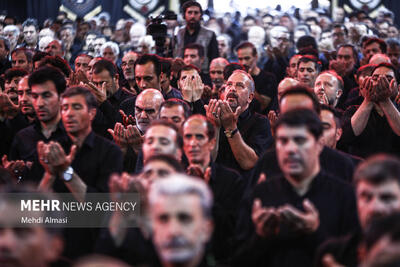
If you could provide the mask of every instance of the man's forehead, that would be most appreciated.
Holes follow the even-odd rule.
[[[135,68],[135,72],[142,73],[144,73],[148,75],[155,74],[155,71],[153,62],[148,62],[144,64],[137,64]]]
[[[145,134],[145,138],[156,137],[162,137],[173,140],[172,139],[176,136],[176,133],[174,129],[165,125],[156,125],[152,126],[147,130]]]
[[[237,82],[239,81],[244,82],[244,83],[248,81],[249,79],[244,73],[236,72],[232,74],[228,79],[228,81],[233,81]]]
[[[276,131],[277,138],[282,137],[287,137],[300,136],[307,137],[312,136],[308,129],[305,125],[295,126],[291,126],[284,124],[283,124],[279,126],[278,127]]]
[[[324,74],[320,74],[317,78],[316,81],[323,80],[321,81],[325,81],[329,80],[333,82],[337,79],[336,78],[334,75],[327,73],[322,73]]]
[[[390,75],[394,77],[394,71],[391,69],[387,67],[383,66],[381,67],[379,67],[374,70],[373,74],[381,74]]]
[[[184,50],[184,55],[198,55],[198,51],[199,50],[195,49],[188,48]]]
[[[309,62],[300,62],[298,66],[300,67],[298,68],[302,67],[307,68],[313,67],[311,68],[315,69],[315,63],[311,61],[307,61]]]
[[[344,55],[351,54],[352,56],[353,52],[353,49],[350,47],[341,47],[338,52],[338,55]]]
[[[177,115],[179,116],[183,114],[184,112],[184,110],[182,106],[180,105],[172,105],[174,106],[167,107],[165,106],[161,108],[160,112],[160,116],[168,114],[169,115]]]
[[[40,84],[36,84],[31,86],[32,92],[38,92],[38,93],[46,91],[50,91],[55,93],[58,94],[56,87],[53,81],[48,80],[48,81],[45,82]]]
[[[133,59],[134,60],[136,60],[137,56],[138,55],[131,53],[129,53],[125,55],[122,59],[122,61],[129,61]]]
[[[400,197],[400,185],[397,178],[392,178],[381,182],[382,183],[375,184],[377,183],[372,183],[367,180],[363,179],[358,182],[356,187],[357,191],[361,191],[365,190],[379,192],[388,192],[386,191],[396,192]]]
[[[197,6],[190,6],[192,7],[188,7],[186,10],[186,12],[191,11],[193,12],[194,11],[200,12],[200,8]]]
[[[198,73],[197,70],[193,69],[189,70],[183,70],[181,73],[181,78],[188,75],[193,75]]]
[[[197,118],[193,118],[186,121],[183,127],[183,130],[184,134],[188,132],[196,132],[205,134],[207,130],[207,123],[203,119]]]

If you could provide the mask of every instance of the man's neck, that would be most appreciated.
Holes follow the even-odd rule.
[[[199,27],[200,29],[200,25],[198,24],[197,24],[192,28],[189,24],[186,25],[186,30],[192,35]]]
[[[77,134],[73,134],[67,133],[73,144],[80,148],[87,137],[90,133],[91,131],[91,127],[88,127],[85,131]]]
[[[204,251],[200,252],[202,253],[197,253],[199,254],[190,260],[190,261],[182,263],[177,263],[163,262],[163,267],[194,267],[199,266],[203,257]]]
[[[58,124],[60,120],[60,114],[58,114],[56,118],[49,122],[44,122],[40,121],[42,134],[48,139],[56,129]]]
[[[256,76],[259,75],[259,74],[261,71],[259,67],[255,66],[249,70],[250,75]]]
[[[320,170],[320,166],[318,162],[318,165],[308,177],[300,179],[289,176],[286,177],[286,178],[290,184],[291,184],[298,195],[302,196],[306,194],[309,191],[310,185],[319,172]]]

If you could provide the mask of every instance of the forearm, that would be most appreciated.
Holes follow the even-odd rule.
[[[351,125],[355,136],[359,136],[364,130],[366,126],[369,119],[369,117],[373,107],[373,103],[368,101],[364,100],[360,106],[351,118]]]
[[[68,182],[65,182],[65,184],[69,190],[74,196],[77,200],[83,202],[85,199],[86,192],[87,190],[87,186],[78,175],[74,172],[73,175],[72,179]]]
[[[263,110],[267,108],[271,101],[271,98],[267,96],[257,93],[255,93],[255,98],[259,101],[261,105],[261,109]]]
[[[117,247],[121,246],[125,238],[127,230],[127,221],[125,217],[124,219],[124,215],[118,212],[114,212],[110,220],[109,229],[111,235]]]
[[[41,181],[38,187],[39,190],[46,191],[50,191],[53,185],[56,178],[55,176],[48,172],[45,172]]]
[[[237,132],[232,138],[228,138],[228,141],[230,145],[231,149],[236,160],[239,164],[242,169],[247,170],[248,170],[254,167],[258,159],[258,157],[254,150],[249,146],[245,143],[241,136],[240,132]]]
[[[386,101],[380,102],[379,104],[385,115],[391,128],[394,132],[396,135],[400,136],[400,114],[398,110],[396,109],[394,105],[390,99],[389,99]]]

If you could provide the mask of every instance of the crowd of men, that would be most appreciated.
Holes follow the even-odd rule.
[[[0,172],[0,266],[331,266],[394,266],[400,262],[399,240],[400,210],[400,117],[399,107],[400,41],[393,13],[384,10],[374,19],[361,10],[346,15],[341,7],[334,9],[332,16],[312,10],[301,10],[295,14],[258,11],[257,16],[226,13],[203,22],[203,9],[197,1],[186,1],[182,7],[182,26],[176,21],[167,21],[168,30],[164,46],[160,46],[141,23],[120,19],[114,28],[106,15],[95,19],[70,21],[64,12],[40,25],[30,17],[21,23],[8,16],[0,24],[0,154],[2,158]],[[13,211],[19,207],[6,193],[20,192],[63,193],[70,193],[82,203],[90,193],[108,193],[116,201],[122,193],[139,192],[142,200],[141,214],[133,217],[116,210],[109,219],[108,228],[75,228],[53,229],[42,226],[18,227]],[[139,227],[128,227],[133,219]]]

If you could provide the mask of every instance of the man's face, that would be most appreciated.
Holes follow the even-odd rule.
[[[53,41],[49,43],[45,49],[45,52],[49,53],[52,56],[58,56],[63,57],[63,53],[61,44],[56,40],[53,40]]]
[[[199,75],[197,71],[194,69],[190,69],[192,70],[185,70],[181,71],[180,79],[178,81],[178,86],[181,90],[183,87],[183,85],[186,79],[194,79],[194,77]]]
[[[66,29],[62,31],[61,30],[60,37],[61,39],[64,44],[72,44],[73,40],[74,42],[74,37],[73,33],[70,29]]]
[[[139,88],[141,91],[149,88],[160,89],[160,77],[157,76],[153,62],[146,62],[148,63],[142,65],[138,64],[136,65],[135,70],[135,77],[136,83]]]
[[[347,73],[351,72],[354,68],[354,66],[356,63],[355,58],[353,53],[353,49],[350,47],[341,47],[338,52],[337,55],[337,59],[339,64],[345,66],[346,71]]]
[[[16,46],[18,40],[16,35],[15,35],[13,31],[4,31],[4,36],[9,40],[11,48],[15,47],[15,44]]]
[[[257,62],[257,56],[254,56],[252,52],[252,49],[248,47],[249,48],[244,48],[240,49],[237,51],[239,63],[245,66],[246,69],[248,70],[252,69],[256,66]]]
[[[267,17],[263,17],[262,20],[262,26],[266,31],[270,29],[273,23],[273,18],[269,16],[265,16]]]
[[[340,27],[335,27],[337,28],[333,28],[332,32],[332,36],[333,44],[335,48],[342,44],[345,44],[346,42],[346,35],[344,30]]]
[[[398,183],[395,178],[379,184],[374,184],[367,182],[369,181],[362,180],[357,184],[356,189],[358,212],[359,217],[361,226],[365,230],[370,223],[374,220],[378,218],[392,214],[392,213],[400,211],[400,187]]]
[[[194,28],[195,26],[200,24],[201,16],[201,12],[199,7],[195,6],[190,6],[192,7],[187,8],[185,14],[185,18],[186,22],[189,27]]]
[[[85,43],[86,41],[87,50],[90,51],[94,51],[94,42],[96,39],[96,35],[94,34],[91,34],[87,35],[86,39]]]
[[[199,57],[197,49],[185,49],[184,54],[184,61],[186,65],[192,64],[193,65],[199,68],[201,68],[201,67],[203,60],[203,59]]]
[[[31,25],[33,26],[26,26],[23,28],[23,32],[24,38],[27,44],[36,44],[38,39],[38,32],[36,31],[35,26]]]
[[[95,86],[99,89],[101,90],[103,85],[103,83],[105,83],[105,87],[106,89],[107,95],[111,95],[115,93],[117,89],[117,79],[115,78],[113,79],[110,74],[105,68],[102,72],[95,74],[97,73],[93,72],[92,77],[92,81]]]
[[[49,266],[49,263],[57,259],[58,255],[57,250],[61,247],[61,242],[56,242],[56,237],[49,234],[43,226],[35,225],[28,225],[24,228],[12,226],[20,223],[21,217],[19,217],[15,211],[20,208],[15,204],[8,204],[2,203],[0,215],[0,223],[2,227],[0,229],[0,260],[1,266],[19,267],[42,266]]]
[[[300,82],[310,87],[314,87],[314,83],[316,78],[318,75],[318,73],[316,69],[315,63],[311,61],[307,62],[300,62],[298,66],[297,73],[297,77]]]
[[[28,84],[28,77],[24,77],[19,81],[17,90],[18,98],[18,103],[22,114],[27,115],[34,116],[35,112],[32,103],[31,89]]]
[[[274,27],[276,28],[272,28],[270,32],[271,42],[271,46],[279,48],[282,52],[285,51],[289,44],[289,40],[290,36],[289,32],[284,28],[282,27]]]
[[[388,38],[398,38],[399,34],[399,33],[398,29],[394,26],[390,26],[388,30]]]
[[[394,78],[395,80],[395,75],[393,70],[384,66],[383,66],[374,70],[374,71],[372,74],[373,83],[375,86],[378,82],[378,79],[380,75],[386,76],[387,80],[388,78],[389,84]]]
[[[148,162],[144,165],[143,170],[142,172],[144,177],[150,184],[154,181],[159,178],[165,177],[171,174],[176,172],[175,169],[168,164],[164,161],[160,160],[153,160],[149,162]]]
[[[317,169],[319,165],[319,155],[322,148],[321,142],[318,142],[305,126],[296,127],[292,127],[285,125],[278,126],[276,133],[276,148],[279,165],[285,177],[290,177],[293,179],[300,181],[309,178]]]
[[[51,29],[47,28],[42,29],[39,33],[39,40],[43,38],[44,37],[48,36],[53,38],[54,37],[54,33]]]
[[[115,62],[116,60],[116,56],[111,48],[112,47],[106,47],[103,51],[103,52],[102,56],[106,59],[112,62]]]
[[[15,76],[9,81],[5,81],[5,92],[9,97],[11,101],[15,104],[18,104],[18,98],[17,89],[19,81],[23,78],[20,76]]]
[[[219,39],[218,42],[218,47],[219,55],[222,57],[226,57],[229,53],[228,54],[229,48],[227,42],[225,39]]]
[[[198,164],[202,166],[210,159],[211,152],[214,147],[215,143],[215,139],[209,140],[207,133],[207,125],[206,121],[196,118],[187,120],[183,127],[184,151],[187,158],[190,164]]]
[[[91,58],[87,56],[78,56],[75,61],[75,72],[79,72],[77,71],[82,70],[85,74],[89,69],[89,63],[91,60]]]
[[[336,144],[341,134],[339,131],[341,131],[339,127],[339,130],[336,125],[335,118],[332,112],[328,110],[321,110],[321,112],[320,117],[323,124],[324,130],[323,129],[322,141],[324,145],[329,147],[333,149],[336,148]]]
[[[399,66],[400,51],[400,47],[398,46],[390,47],[389,45],[387,49],[387,54],[389,57],[391,61],[391,63],[397,67]]]
[[[328,104],[332,106],[336,106],[338,98],[340,97],[341,93],[341,92],[339,88],[339,83],[338,79],[334,76],[328,73],[323,73],[318,76],[315,82],[314,91],[315,93],[322,103],[325,103],[327,97],[328,103]]]
[[[376,42],[370,44],[363,49],[363,53],[364,57],[368,59],[368,62],[370,59],[373,55],[382,53],[382,52],[378,43]]]
[[[176,131],[169,127],[162,125],[157,125],[152,127],[151,127],[146,131],[142,151],[143,149],[143,155],[144,163],[151,156],[155,155],[164,154],[170,155],[175,157],[177,153],[178,149],[177,140],[177,135]]]
[[[307,95],[303,94],[288,94],[281,99],[280,106],[280,110],[282,114],[288,111],[299,108],[304,108],[312,110],[314,110],[313,101]]]
[[[213,85],[218,89],[223,85],[224,81],[224,74],[223,76],[224,65],[217,63],[212,63],[210,66],[210,77]]]
[[[182,125],[185,120],[184,108],[180,105],[175,105],[171,107],[162,107],[159,115],[161,120],[166,120],[176,125],[176,127],[180,130]]]
[[[86,102],[84,95],[76,95],[74,96],[66,97],[62,99],[61,106],[61,113],[63,124],[67,132],[72,135],[78,136],[90,132],[91,128],[91,123],[96,113],[96,109],[89,109]]]
[[[154,243],[162,262],[167,262],[173,264],[179,264],[186,263],[197,257],[203,252],[204,245],[208,240],[211,234],[211,222],[204,217],[201,206],[200,198],[193,194],[182,194],[174,196],[162,196],[150,207],[150,216],[153,233],[153,243]]]
[[[32,85],[31,89],[32,91],[32,103],[36,113],[37,118],[42,122],[52,122],[58,118],[60,109],[60,101],[55,84],[51,81],[47,81],[41,84]]]
[[[246,109],[252,100],[254,95],[250,90],[249,85],[250,87],[250,80],[245,74],[241,73],[233,73],[229,78],[226,84],[225,90],[221,93],[220,98],[224,100],[228,101],[229,105],[234,112],[240,105],[242,112]]]
[[[135,79],[135,75],[134,64],[137,58],[137,55],[138,54],[129,52],[122,58],[121,68],[122,68],[124,76],[126,80],[133,80]]]
[[[91,80],[92,82],[93,68],[94,64],[101,59],[97,58],[94,58],[89,62],[88,67],[88,69],[86,73],[86,75],[90,82]]]
[[[32,67],[32,63],[29,63],[24,52],[20,51],[22,52],[13,53],[12,56],[12,67],[17,67],[25,70],[29,72],[31,72]]]
[[[242,32],[247,33],[249,31],[250,27],[255,26],[256,24],[254,20],[252,19],[248,19],[244,21],[243,20],[242,31]]]
[[[288,69],[287,74],[287,76],[294,78],[296,78],[297,74],[297,66],[298,62],[301,57],[302,56],[300,56],[294,55],[296,56],[292,56],[290,60]]]
[[[4,42],[4,40],[0,40],[0,60],[3,59],[5,59],[7,57],[8,53],[8,51],[6,49]]]
[[[94,49],[96,56],[100,56],[101,49],[100,51],[100,49],[102,45],[106,42],[106,39],[104,38],[96,38],[94,42]]]
[[[135,117],[137,124],[138,128],[143,132],[147,132],[146,131],[151,122],[157,118],[159,114],[159,107],[161,103],[160,103],[149,94],[145,94],[147,95],[139,95],[136,100],[135,107]]]

